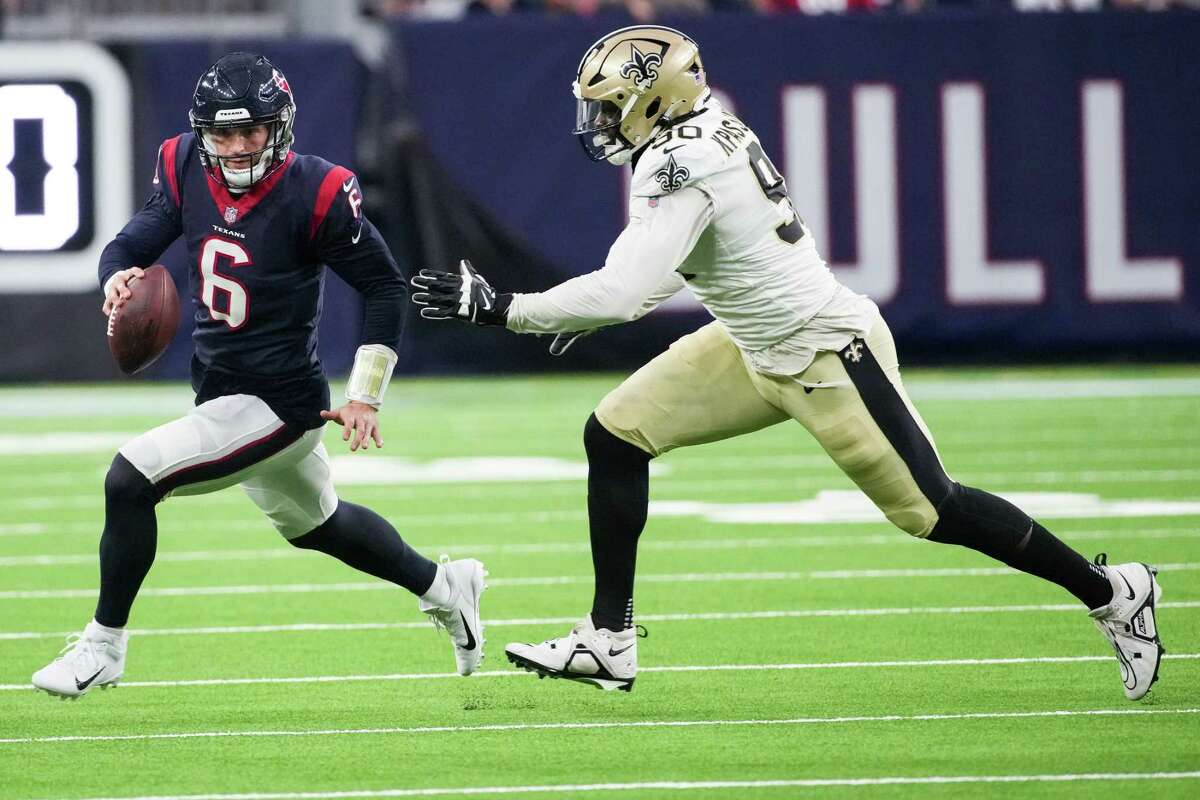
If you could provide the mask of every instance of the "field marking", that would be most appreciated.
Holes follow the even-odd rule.
[[[1023,575],[1019,571],[1006,567],[983,567],[979,568],[919,568],[756,572],[649,574],[637,576],[640,583],[745,582],[770,581],[876,579],[919,577],[995,577]],[[368,591],[395,591],[397,586],[383,581],[359,582],[239,585],[195,587],[170,587],[141,589],[139,597],[162,597],[314,593]],[[518,587],[590,584],[595,581],[592,575],[538,576],[488,579],[489,587]],[[0,591],[0,600],[93,598],[98,590],[92,589],[19,590]],[[1199,562],[1157,564],[1158,572],[1191,571],[1200,569]]]
[[[548,784],[517,786],[444,787],[310,792],[263,792],[224,794],[163,795],[114,798],[90,798],[86,800],[339,800],[345,798],[373,798],[502,795],[534,793],[573,793],[653,790],[693,791],[715,789],[816,788],[822,787],[904,785],[945,785],[983,783],[1014,783],[1179,780],[1200,778],[1200,771],[1180,772],[1105,773],[1063,773],[1008,775],[887,776],[860,778],[761,779],[751,780],[665,781],[581,784]]]
[[[173,739],[406,734],[477,732],[504,732],[528,730],[674,728],[737,726],[794,726],[799,725],[947,721],[990,719],[1004,719],[1188,715],[1200,713],[1200,708],[1191,707],[1176,709],[1156,709],[1136,708],[1007,712],[971,712],[940,714],[816,717],[803,717],[779,719],[703,720],[647,720],[595,722],[503,723],[457,726],[422,726],[350,729],[301,729],[179,732],[147,734],[82,735],[2,738],[0,744],[28,744],[103,741],[135,741]]]
[[[1177,469],[1040,471],[1019,469],[986,472],[952,469],[955,478],[971,484],[1003,487],[1030,485],[1076,487],[1081,484],[1190,484],[1200,480],[1200,468]],[[850,481],[830,464],[829,469],[802,476],[772,466],[757,470],[746,468],[730,470],[731,474],[765,473],[763,477],[702,480],[684,475],[655,478],[652,482],[657,494],[668,493],[678,497],[658,499],[693,500],[698,496],[727,494],[732,491],[799,492],[836,485],[852,488]],[[450,494],[457,498],[488,498],[500,494],[510,497],[584,496],[585,488],[583,479],[566,479],[553,482],[481,482],[368,485],[351,486],[347,495],[369,494],[372,489],[386,493],[388,500],[415,498],[427,499],[430,494]],[[72,495],[34,495],[23,493],[16,497],[0,499],[0,507],[22,511],[70,510],[91,511],[103,508],[103,494],[98,485],[94,491]],[[253,507],[240,492],[223,490],[202,496],[206,505],[234,506],[245,502],[247,510]],[[710,475],[717,467],[697,461]],[[785,477],[767,477],[782,473]],[[1050,512],[1044,518],[1055,519]]]
[[[1109,662],[1114,658],[1110,655],[1094,656],[1057,656],[957,659],[943,659],[745,664],[676,665],[641,667],[639,673],[745,672],[907,668],[999,666]],[[412,681],[462,679],[457,673],[389,673],[375,674],[271,677],[182,679],[154,681],[121,681],[120,688],[161,688],[293,684]],[[533,673],[522,670],[488,670],[474,673],[472,679],[487,678],[533,677]],[[1200,660],[1200,653],[1167,653],[1163,658],[1171,660]],[[30,683],[0,685],[0,691],[34,691]]]
[[[884,534],[668,539],[649,539],[639,542],[639,551],[684,551],[770,549],[789,547],[811,547],[919,545],[919,540],[896,531]],[[411,543],[417,551],[458,553],[473,555],[511,555],[590,553],[590,541],[578,540],[522,543],[432,544]],[[155,562],[194,562],[306,558],[314,558],[310,551],[290,548],[228,549],[185,551],[159,551]],[[1131,530],[1056,531],[1060,537],[1068,541],[1192,539],[1200,538],[1200,529],[1176,528],[1154,528]],[[75,554],[38,554],[0,557],[0,568],[46,566],[92,565],[98,564],[98,553],[91,552]],[[494,521],[489,517],[477,515],[475,522]],[[164,526],[160,525],[160,534],[164,533]],[[95,525],[87,528],[94,533]]]
[[[977,614],[998,613],[1082,612],[1078,603],[1066,604],[852,608],[775,610],[736,612],[710,612],[638,615],[637,620],[643,622],[727,621],[818,618]],[[409,622],[329,623],[303,623],[250,626],[222,626],[146,629],[129,629],[129,636],[148,636],[224,635],[307,632],[354,632],[358,631],[428,629],[429,621]],[[578,617],[564,617],[484,619],[487,627],[507,627],[574,624]],[[0,641],[64,638],[79,631],[58,632],[0,632]],[[1200,601],[1157,602],[1156,609],[1200,609]]]
[[[656,781],[592,784],[549,784],[518,786],[434,787],[422,789],[351,790],[301,793],[267,792],[220,794],[164,795],[116,798],[92,798],[87,800],[336,800],[343,798],[374,798],[503,795],[534,793],[574,793],[654,790],[689,791],[721,789],[816,788],[821,787],[903,785],[945,785],[979,783],[1097,782],[1195,779],[1200,777],[1200,772],[1156,772],[1152,773],[1070,773],[1023,775],[990,775],[890,776],[863,778],[764,779],[754,780]]]

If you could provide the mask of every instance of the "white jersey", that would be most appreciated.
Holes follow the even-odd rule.
[[[877,312],[873,302],[838,283],[817,251],[811,234],[792,208],[782,177],[764,154],[753,131],[711,99],[701,112],[660,133],[640,154],[634,170],[630,196],[630,223],[610,251],[605,268],[537,295],[516,295],[509,311],[509,329],[526,332],[578,330],[636,318],[686,284],[710,313],[724,326],[753,368],[766,373],[793,375],[805,370],[817,351],[842,349],[854,336],[865,335]]]

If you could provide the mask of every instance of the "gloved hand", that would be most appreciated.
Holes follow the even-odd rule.
[[[420,315],[427,319],[450,319],[455,318],[481,325],[505,325],[509,306],[512,300],[512,294],[500,294],[474,269],[469,261],[464,259],[460,263],[458,273],[424,269],[411,279],[412,286],[421,291],[414,292],[411,297],[413,303],[421,307]]]

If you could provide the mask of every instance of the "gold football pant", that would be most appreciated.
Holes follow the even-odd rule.
[[[712,323],[674,342],[669,349],[642,367],[602,400],[594,414],[609,432],[656,457],[677,447],[716,441],[755,431],[791,418],[803,425],[837,464],[897,527],[916,537],[927,537],[938,521],[937,509],[955,486],[943,468],[929,432],[904,391],[892,334],[880,316],[864,339],[856,339],[840,352],[822,351],[801,375],[782,377],[762,374],[747,366],[739,350],[719,323]]]

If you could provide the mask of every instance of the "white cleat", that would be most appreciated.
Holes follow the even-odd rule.
[[[119,635],[102,632],[94,621],[86,626],[82,634],[73,634],[66,639],[67,643],[56,660],[33,674],[32,683],[36,688],[63,699],[76,699],[94,688],[106,689],[110,686],[115,686],[123,674],[128,636],[124,631]]]
[[[1118,659],[1125,693],[1128,699],[1137,700],[1143,697],[1157,679],[1161,656],[1165,653],[1158,634],[1155,615],[1155,607],[1161,596],[1162,590],[1156,579],[1157,569],[1138,562],[1107,566],[1105,554],[1099,554],[1095,563],[1104,567],[1114,591],[1114,598],[1109,604],[1089,612],[1099,630],[1104,634],[1112,646]]]
[[[423,600],[419,601],[419,609],[428,615],[436,628],[447,631],[454,647],[457,670],[460,675],[469,675],[477,669],[484,656],[484,628],[480,613],[480,598],[486,587],[484,580],[488,574],[481,562],[475,559],[463,559],[451,561],[443,554],[441,561],[451,592],[451,600],[448,606],[434,605]]]
[[[637,672],[637,628],[632,628],[618,632],[595,628],[589,615],[576,624],[568,636],[535,644],[510,643],[506,648],[506,655],[511,663],[528,671],[536,672],[540,677],[562,678],[590,684],[607,691],[617,689],[627,692],[631,691]]]

